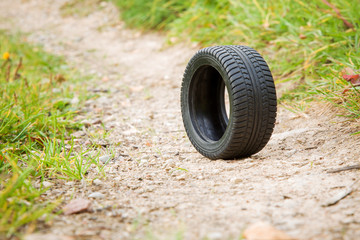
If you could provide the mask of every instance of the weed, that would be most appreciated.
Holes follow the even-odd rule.
[[[68,82],[76,76],[60,57],[47,54],[38,47],[32,46],[19,36],[10,36],[0,31],[0,52],[4,53],[0,64],[0,196],[0,234],[10,236],[19,232],[23,226],[29,223],[34,224],[39,217],[48,216],[45,220],[51,217],[54,210],[61,200],[51,202],[41,197],[45,190],[34,187],[34,183],[36,179],[44,180],[48,178],[63,179],[82,179],[91,165],[96,163],[94,159],[86,156],[87,150],[74,151],[74,142],[68,137],[72,131],[79,129],[81,125],[72,120],[76,113],[70,101],[76,94],[80,96],[74,89],[70,90]]]

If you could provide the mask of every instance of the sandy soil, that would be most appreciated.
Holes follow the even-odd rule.
[[[108,3],[102,3],[100,9],[85,17],[62,17],[58,9],[66,2],[62,0],[47,1],[41,0],[0,0],[0,28],[29,33],[28,41],[45,46],[46,50],[63,56],[82,72],[96,75],[97,79],[84,84],[88,90],[101,90],[99,98],[87,101],[78,120],[90,123],[86,129],[75,134],[78,138],[79,145],[85,146],[90,143],[87,137],[107,132],[106,137],[92,137],[92,141],[98,141],[103,146],[102,157],[112,156],[105,168],[106,176],[96,181],[91,181],[98,177],[96,168],[89,169],[88,181],[66,183],[57,180],[44,197],[54,200],[62,195],[65,204],[72,198],[89,198],[92,202],[93,212],[67,216],[59,215],[51,222],[40,227],[36,235],[27,236],[31,239],[174,239],[178,236],[188,239],[239,239],[244,229],[251,224],[260,221],[267,222],[299,239],[360,239],[360,190],[355,185],[351,194],[333,206],[322,207],[333,197],[345,190],[359,178],[359,170],[328,173],[327,170],[359,163],[360,147],[360,136],[349,136],[360,128],[355,129],[356,124],[336,116],[330,107],[318,104],[301,113],[292,113],[280,105],[275,131],[268,145],[259,153],[247,159],[230,161],[206,159],[196,152],[187,138],[182,125],[179,100],[181,79],[186,63],[198,48],[181,45],[167,47],[164,36],[126,29],[120,21],[117,10]],[[101,193],[96,199],[88,196],[95,192]]]

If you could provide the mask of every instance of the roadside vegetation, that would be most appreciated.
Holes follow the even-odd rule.
[[[23,231],[23,226],[27,224],[27,232],[34,230],[39,220],[45,222],[55,214],[56,207],[61,203],[61,199],[55,200],[46,199],[42,194],[46,191],[50,183],[59,179],[70,180],[83,179],[89,166],[96,163],[95,159],[88,157],[85,150],[73,151],[74,143],[70,136],[71,132],[82,126],[73,120],[77,110],[72,99],[82,96],[75,88],[74,80],[79,81],[79,75],[67,65],[62,58],[45,53],[41,48],[28,44],[22,36],[10,36],[0,31],[0,50],[1,54],[0,67],[0,235],[9,237]]]
[[[308,1],[276,0],[272,1],[260,0],[168,0],[135,0],[131,1],[111,0],[121,9],[121,16],[128,26],[144,29],[153,29],[167,32],[170,42],[189,40],[204,46],[234,44],[248,45],[258,50],[268,62],[277,84],[285,86],[288,90],[280,97],[280,102],[285,104],[295,111],[301,110],[306,103],[315,99],[329,101],[335,105],[344,109],[343,114],[351,118],[360,118],[359,72],[360,64],[360,19],[356,0],[345,1],[337,0],[316,0]]]
[[[231,44],[241,44],[248,45],[258,50],[269,63],[277,84],[287,85],[288,89],[279,100],[296,111],[309,101],[318,100],[326,100],[339,107],[344,109],[343,114],[351,118],[360,118],[360,41],[358,1],[322,0],[303,1],[279,0],[270,1],[260,0],[137,0],[131,1],[111,0],[120,8],[122,17],[128,26],[148,30],[166,31],[170,43],[187,40],[204,46]],[[62,180],[78,180],[86,178],[86,172],[92,164],[98,165],[98,157],[87,153],[93,149],[74,149],[75,144],[70,134],[83,126],[74,120],[77,113],[78,97],[81,103],[82,96],[75,84],[84,79],[61,58],[44,52],[40,47],[28,44],[23,36],[10,36],[0,31],[0,207],[0,236],[13,236],[25,231],[32,232],[39,223],[51,219],[57,212],[62,199],[52,200],[46,199],[43,194],[48,190],[49,183]],[[85,0],[74,0],[66,3],[62,10],[64,16],[74,14],[85,16],[101,5],[101,0],[89,0],[92,9],[78,10],[83,6],[88,5]]]

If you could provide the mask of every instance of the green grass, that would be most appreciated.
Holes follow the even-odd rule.
[[[336,12],[322,1],[282,0],[267,1],[263,0],[191,0],[187,1],[175,0],[170,1],[160,0],[137,0],[131,1],[111,0],[121,9],[121,17],[129,26],[166,31],[170,39],[187,40],[198,43],[202,46],[234,44],[248,45],[258,50],[268,62],[278,85],[289,83],[289,91],[279,100],[296,104],[296,100],[303,99],[311,100],[315,99],[326,100],[346,110],[344,114],[352,118],[360,118],[359,104],[360,96],[358,91],[352,87],[345,95],[341,92],[350,85],[342,79],[342,70],[347,67],[355,70],[360,68],[360,19],[356,0],[345,1],[337,0],[330,1],[340,12],[344,19],[353,25],[353,29],[346,26],[341,18],[337,16]]]
[[[74,144],[70,137],[71,132],[78,129],[82,126],[73,120],[77,108],[70,103],[75,94],[81,97],[81,93],[74,88],[75,82],[80,80],[78,74],[65,63],[63,59],[44,52],[41,48],[30,45],[21,36],[10,36],[0,31],[0,51],[2,58],[0,62],[0,195],[0,235],[9,237],[24,230],[24,226],[35,226],[39,217],[43,220],[50,219],[61,200],[55,202],[44,199],[41,195],[47,190],[42,187],[35,187],[33,182],[58,179],[74,180],[83,178],[91,164],[97,164],[96,157],[88,157],[86,149],[74,151]]]
[[[180,16],[180,14],[188,8],[192,1],[190,0],[185,0],[181,1],[177,0],[154,0],[150,1],[140,0],[125,1],[119,0],[112,1],[123,10],[122,15],[123,18],[129,26],[134,27],[145,29],[149,28],[152,29],[161,29],[165,28]]]

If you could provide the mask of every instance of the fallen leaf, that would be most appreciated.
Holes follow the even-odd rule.
[[[66,80],[66,78],[61,74],[56,74],[54,78],[54,80],[60,83],[67,81]]]
[[[360,86],[360,76],[359,74],[356,74],[352,75],[343,75],[343,77],[346,81],[351,82],[352,85],[356,86]]]
[[[78,213],[85,212],[89,210],[91,205],[91,201],[86,199],[78,198],[80,199],[74,199],[70,201],[67,205],[63,207],[63,212],[65,215],[69,215]]]
[[[284,232],[277,229],[268,223],[262,222],[258,222],[251,225],[245,230],[243,234],[245,239],[248,240],[294,240],[296,239],[288,235]]]
[[[46,141],[46,139],[39,137],[34,137],[30,136],[30,138],[33,142],[37,142],[38,143],[42,146],[44,146],[44,144]]]
[[[354,69],[350,68],[351,67],[347,67],[343,69],[342,72],[343,75],[346,74],[354,75],[355,73]]]
[[[299,37],[301,39],[306,39],[308,37],[306,35],[302,34],[300,34]]]
[[[348,86],[347,88],[344,89],[342,93],[343,94],[344,94],[350,90]]]
[[[7,162],[5,158],[4,160],[4,158],[1,154],[0,157],[0,162]]]

